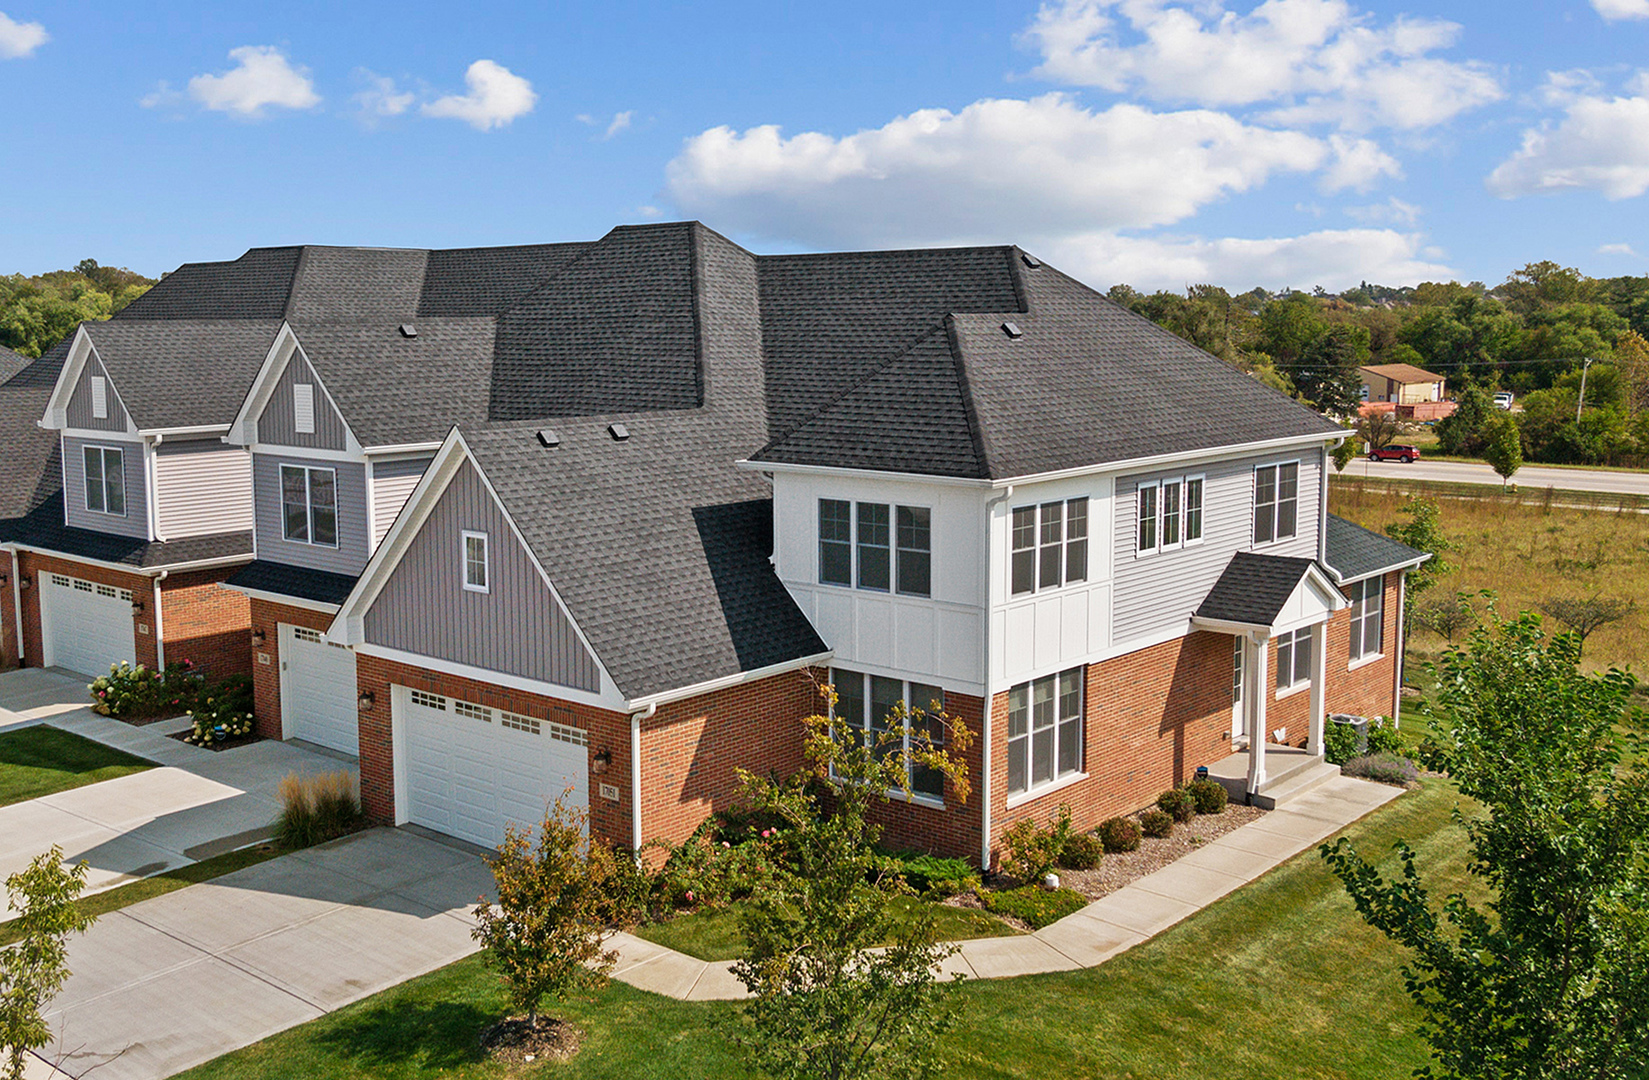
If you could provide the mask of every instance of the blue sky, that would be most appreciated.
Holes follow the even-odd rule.
[[[437,247],[596,238],[616,223],[694,217],[760,252],[1015,241],[1095,285],[1343,288],[1364,279],[1395,285],[1451,277],[1495,283],[1524,262],[1548,257],[1600,276],[1649,270],[1649,0],[1389,4],[1314,0],[1004,2],[660,5],[436,4],[420,2],[131,4],[0,0],[0,93],[6,102],[0,193],[0,272],[39,272],[90,257],[154,274],[186,261],[233,258],[249,246],[296,243]]]

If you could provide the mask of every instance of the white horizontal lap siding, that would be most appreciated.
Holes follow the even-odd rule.
[[[185,537],[252,530],[254,521],[252,488],[251,455],[243,449],[225,447],[215,440],[160,444],[156,451],[155,474],[159,535],[169,540]]]
[[[113,438],[95,439],[65,436],[62,441],[62,455],[66,525],[105,533],[142,539],[149,539],[148,504],[143,458],[145,448],[141,442],[128,442]],[[87,510],[83,448],[89,445],[116,447],[123,451],[123,469],[125,477],[125,516]]]
[[[1250,550],[1265,554],[1315,558],[1317,554],[1321,481],[1320,452],[1312,449],[1293,453],[1262,455],[1117,478],[1113,534],[1114,544],[1113,646],[1148,637],[1186,624],[1236,552]],[[1141,483],[1199,474],[1204,476],[1204,538],[1200,544],[1137,556],[1137,487]],[[1296,536],[1289,541],[1253,546],[1253,476],[1256,465],[1298,461],[1300,466]]]
[[[372,546],[374,550],[381,542],[413,491],[432,459],[427,457],[418,459],[373,463],[371,500],[373,511],[373,529]]]

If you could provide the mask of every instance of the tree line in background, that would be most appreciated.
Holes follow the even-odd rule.
[[[1112,287],[1110,298],[1271,385],[1333,415],[1350,415],[1359,403],[1362,365],[1409,363],[1444,376],[1460,406],[1455,418],[1438,424],[1440,450],[1476,457],[1505,436],[1490,395],[1498,388],[1516,392],[1522,406],[1515,419],[1523,456],[1532,461],[1641,465],[1649,462],[1649,276],[1597,279],[1547,260],[1526,265],[1497,287],[1450,282],[1395,288],[1366,284],[1342,293],[1255,290],[1235,296],[1214,285],[1195,285],[1180,293],[1143,294],[1124,284]]]
[[[104,266],[91,259],[84,259],[72,270],[51,271],[30,278],[19,274],[0,276],[0,344],[22,355],[36,358],[67,335],[82,321],[101,321],[119,311],[154,285],[156,281],[126,269]]]

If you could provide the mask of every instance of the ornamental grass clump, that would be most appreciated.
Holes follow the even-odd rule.
[[[1375,753],[1354,758],[1344,764],[1341,771],[1346,775],[1399,786],[1406,786],[1418,780],[1418,769],[1410,759],[1392,753]]]
[[[292,849],[304,848],[342,836],[358,825],[362,815],[353,775],[348,770],[305,777],[292,773],[281,779],[278,790],[283,806],[275,827],[275,838],[282,846]]]

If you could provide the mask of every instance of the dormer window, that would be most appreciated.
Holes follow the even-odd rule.
[[[314,385],[309,383],[294,383],[293,388],[293,410],[295,431],[300,434],[313,434],[315,430]]]
[[[280,470],[283,511],[283,536],[288,541],[333,547],[338,547],[336,474],[334,469],[283,465]]]
[[[90,394],[92,415],[94,419],[107,419],[108,415],[107,392],[107,379],[101,376],[91,376],[90,381]]]
[[[125,516],[123,450],[113,447],[87,446],[82,450],[85,475],[85,504],[87,510],[117,516]]]

